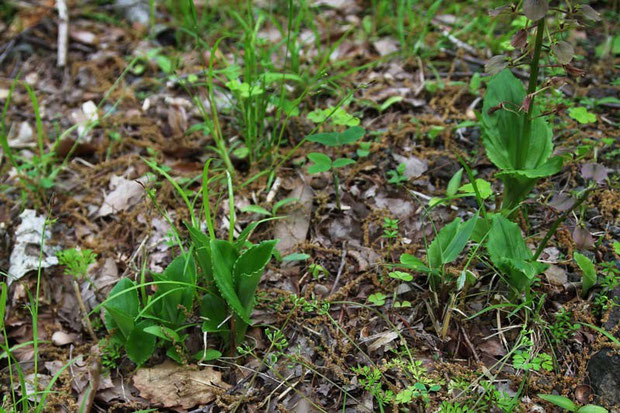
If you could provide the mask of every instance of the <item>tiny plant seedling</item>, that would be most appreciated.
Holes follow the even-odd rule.
[[[60,251],[57,254],[59,264],[65,266],[65,274],[73,276],[72,283],[75,295],[89,333],[94,340],[98,340],[88,316],[88,312],[83,301],[78,281],[86,279],[89,266],[95,262],[96,258],[96,254],[89,249],[80,250],[82,249],[71,248]]]

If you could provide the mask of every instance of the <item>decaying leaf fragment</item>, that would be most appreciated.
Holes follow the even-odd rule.
[[[230,388],[229,384],[222,382],[221,373],[209,367],[199,370],[194,367],[180,365],[170,360],[166,360],[165,362],[152,368],[145,368],[138,370],[133,379],[135,387],[140,391],[140,396],[155,404],[168,408],[178,408],[187,409],[197,406],[207,404],[214,400],[216,394]]]

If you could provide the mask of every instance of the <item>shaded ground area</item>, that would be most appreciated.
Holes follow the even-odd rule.
[[[479,120],[486,84],[485,61],[506,50],[520,23],[486,13],[502,2],[377,2],[324,0],[302,3],[257,2],[248,15],[246,3],[233,2],[199,5],[197,22],[183,5],[157,5],[154,25],[128,14],[107,2],[70,2],[67,67],[57,67],[58,16],[51,1],[0,7],[0,99],[4,106],[2,127],[12,151],[3,150],[0,202],[0,270],[14,276],[7,291],[3,346],[0,377],[3,409],[23,410],[23,387],[47,389],[45,411],[134,411],[151,408],[174,411],[477,411],[561,411],[536,395],[561,394],[580,404],[595,403],[618,412],[618,338],[620,251],[619,132],[617,5],[594,4],[604,21],[575,29],[569,37],[576,50],[575,67],[585,71],[583,78],[569,78],[561,88],[540,98],[545,109],[565,108],[551,115],[555,153],[566,157],[562,171],[540,181],[515,218],[533,251],[558,217],[570,210],[539,258],[549,267],[535,280],[529,301],[511,294],[499,271],[472,246],[443,270],[440,288],[431,288],[427,275],[400,267],[401,275],[390,275],[405,253],[423,259],[436,233],[456,218],[471,219],[479,207],[471,191],[431,208],[434,198],[443,198],[463,160],[478,178],[490,183],[487,209],[499,209],[502,184],[485,152]],[[100,307],[121,277],[148,283],[180,253],[177,239],[188,248],[190,213],[183,196],[199,211],[204,163],[211,159],[210,202],[217,236],[227,239],[231,216],[224,161],[217,153],[218,133],[231,151],[236,233],[267,216],[283,216],[260,224],[249,238],[253,242],[279,238],[278,251],[261,280],[246,342],[232,355],[218,335],[202,333],[197,301],[189,314],[181,351],[186,363],[171,362],[163,345],[139,369],[111,339]],[[90,312],[96,341],[84,325],[70,274],[57,262],[55,251],[74,247],[93,250],[97,257],[77,287]],[[325,146],[304,139],[311,133],[339,131],[359,125],[366,129],[363,138],[349,145]],[[309,173],[308,154],[317,152],[354,161],[331,172]],[[582,270],[573,258],[576,251],[595,262],[598,284],[582,297]],[[223,357],[199,363],[191,356],[207,348],[221,351]],[[573,196],[595,182],[583,205],[570,212]],[[518,68],[514,75],[525,80],[529,74]],[[22,370],[25,387],[14,377]],[[139,294],[158,290],[149,284]]]

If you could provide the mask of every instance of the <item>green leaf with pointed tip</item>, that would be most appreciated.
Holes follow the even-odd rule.
[[[122,336],[126,339],[134,328],[135,320],[138,314],[140,304],[137,291],[134,282],[126,278],[121,278],[107,296],[111,297],[104,302],[104,317],[106,328],[110,331],[116,329],[120,330]]]
[[[263,207],[262,207],[258,205],[248,205],[248,206],[241,208],[241,212],[248,213],[255,213],[263,215],[271,216],[273,214],[272,213]]]
[[[264,241],[246,250],[235,262],[233,271],[235,275],[237,295],[245,309],[249,316],[254,305],[254,295],[258,284],[266,266],[271,259],[273,251],[278,240]]]
[[[151,320],[144,320],[136,324],[136,325],[127,339],[125,349],[130,360],[139,366],[145,363],[151,356],[155,350],[156,340],[155,336],[144,331],[144,329],[154,324]]]
[[[190,312],[193,304],[194,288],[190,286],[195,285],[196,277],[194,260],[192,256],[185,254],[174,259],[166,268],[162,274],[153,274],[154,280],[159,282],[163,281],[167,283],[158,284],[157,290],[153,298],[163,297],[153,302],[152,311],[155,316],[160,318],[174,326],[183,323],[186,318],[186,314]],[[187,311],[181,311],[180,306],[185,307]]]
[[[234,264],[238,257],[238,253],[234,249],[234,248],[229,242],[222,240],[211,240],[211,249],[212,255],[214,280],[222,297],[228,305],[245,323],[250,324],[249,316],[236,293],[233,271]]]
[[[213,280],[210,245],[210,241],[209,237],[197,228],[187,225],[194,249],[194,252],[203,276],[204,276],[208,282]]]
[[[547,268],[544,264],[536,261],[532,261],[533,255],[526,245],[518,225],[512,222],[500,214],[495,214],[492,219],[491,227],[488,234],[487,243],[487,249],[492,262],[496,266],[503,272],[508,275],[508,282],[512,287],[521,292],[531,284],[536,276]]]
[[[544,400],[571,412],[576,412],[578,407],[576,404],[569,399],[563,396],[555,395],[542,394],[538,394],[538,397]]]
[[[449,182],[447,186],[446,192],[446,196],[450,197],[455,195],[457,192],[461,182],[463,173],[463,168],[461,168],[453,175]]]
[[[590,404],[580,407],[577,411],[577,413],[608,413],[610,412],[606,409],[600,406]]]
[[[597,275],[595,267],[592,261],[588,257],[578,252],[574,252],[574,258],[581,270],[583,275],[582,292],[582,296],[585,296],[590,289],[596,284],[597,280]]]
[[[332,165],[333,168],[340,168],[355,163],[355,160],[347,158],[339,158],[334,161]]]
[[[321,153],[310,153],[307,155],[308,159],[314,163],[308,167],[308,174],[314,174],[329,171],[332,166],[332,161],[330,157]]]
[[[151,334],[162,339],[176,343],[179,343],[181,340],[180,336],[173,330],[164,326],[153,325],[145,328],[142,330],[146,333]]]
[[[226,322],[225,322],[228,316],[227,309],[227,303],[220,297],[214,294],[207,292],[202,298],[200,305],[200,315],[203,319],[202,328],[203,332],[223,332],[230,331]]]
[[[462,223],[460,218],[456,218],[455,220],[441,229],[429,247],[427,252],[429,265],[431,268],[436,269],[455,260],[465,247],[470,238],[475,226],[475,220],[472,219]]]
[[[401,264],[407,268],[414,270],[419,271],[426,273],[432,272],[430,268],[420,259],[408,253],[405,253],[400,256],[400,260]]]

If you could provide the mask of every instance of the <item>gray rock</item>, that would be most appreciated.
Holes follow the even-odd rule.
[[[620,405],[620,354],[612,349],[606,348],[601,350],[592,357],[588,365],[588,371],[592,387],[597,395],[604,401],[610,404]]]
[[[148,0],[116,0],[115,5],[117,12],[123,14],[126,19],[132,23],[139,23],[143,25],[147,25],[149,23],[150,13],[149,3]]]

